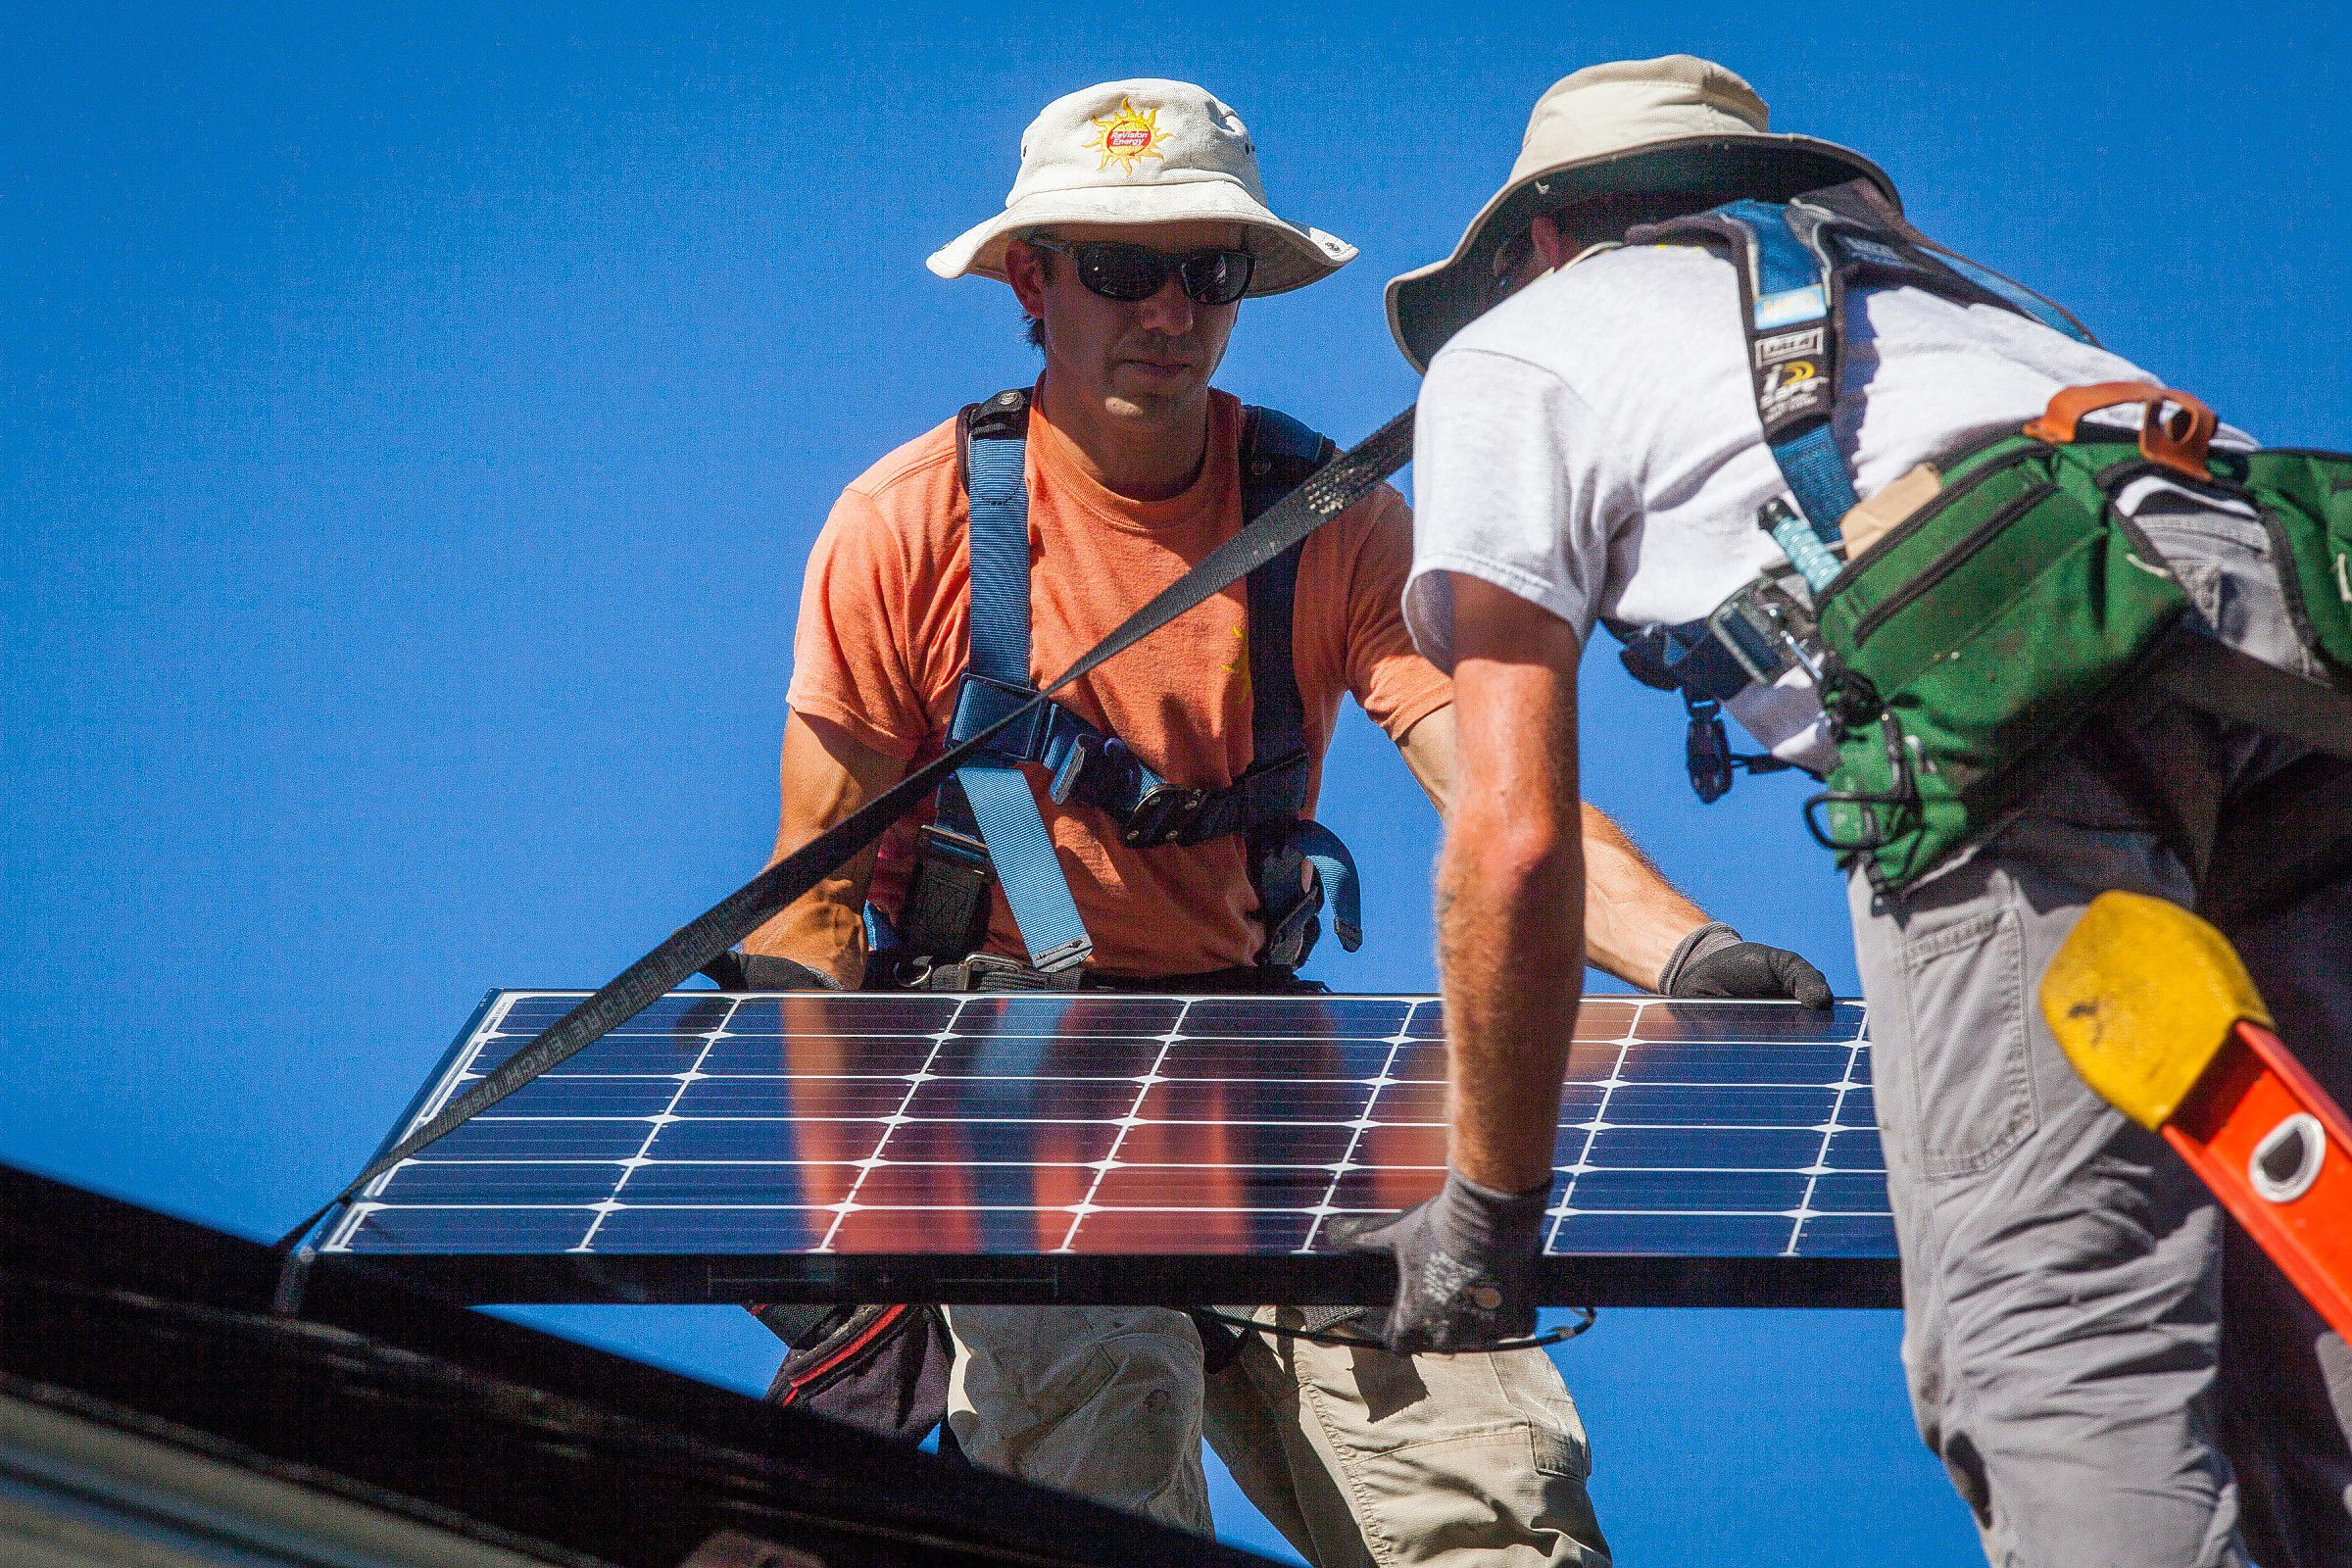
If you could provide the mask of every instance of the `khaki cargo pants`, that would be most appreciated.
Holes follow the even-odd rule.
[[[1204,1374],[1200,1339],[1190,1317],[1161,1307],[947,1307],[956,1348],[947,1420],[972,1461],[1207,1535],[1211,1525],[1200,1446],[1205,1436],[1250,1501],[1318,1568],[1431,1564],[1448,1568],[1607,1567],[1608,1557],[1585,1486],[1591,1463],[1586,1434],[1556,1366],[1541,1351],[1407,1358],[1253,1333],[1221,1372]],[[1298,1309],[1265,1307],[1258,1320],[1298,1327]]]

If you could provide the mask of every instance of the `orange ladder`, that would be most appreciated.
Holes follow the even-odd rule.
[[[2099,895],[2054,957],[2039,987],[2042,1011],[2072,1064],[2090,1087],[2126,1115],[2158,1133],[2190,1166],[2338,1334],[2352,1340],[2352,1123],[2273,1032],[2273,1019],[2238,956],[2219,931],[2187,910],[2158,899],[2117,891]]]

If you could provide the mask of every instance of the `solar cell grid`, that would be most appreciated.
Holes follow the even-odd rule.
[[[873,996],[676,994],[382,1178],[329,1225],[323,1251],[445,1264],[454,1277],[532,1279],[539,1299],[565,1266],[603,1290],[624,1276],[655,1292],[723,1298],[717,1264],[754,1259],[773,1278],[816,1280],[873,1259],[942,1259],[1006,1279],[1035,1259],[1231,1259],[1339,1266],[1317,1254],[1326,1218],[1406,1206],[1433,1190],[1445,1162],[1443,1016],[1431,997]],[[1557,1257],[1797,1263],[1891,1257],[1859,1006],[1826,1016],[1786,1005],[1594,998],[1580,1012],[1569,1056],[1546,1250]],[[578,1000],[575,994],[502,993],[451,1053],[396,1139],[505,1059]]]

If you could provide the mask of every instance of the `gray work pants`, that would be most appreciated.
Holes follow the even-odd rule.
[[[1541,1350],[1414,1358],[1252,1333],[1221,1372],[1204,1374],[1199,1333],[1186,1314],[1157,1307],[954,1307],[946,1310],[956,1348],[947,1417],[959,1446],[975,1462],[1204,1534],[1211,1528],[1200,1450],[1205,1435],[1249,1499],[1318,1568],[1540,1568],[1544,1565],[1607,1568],[1608,1559],[1585,1485],[1591,1467],[1586,1435],[1557,1368]],[[1298,1309],[1266,1307],[1259,1320],[1299,1326]]]
[[[1987,1558],[1999,1568],[2163,1568],[2262,1562],[2268,1568],[2352,1563],[2352,1356],[2159,1139],[2110,1109],[2074,1075],[2041,1017],[2035,988],[2053,954],[2095,894],[2118,887],[2190,904],[2190,877],[2175,849],[2285,754],[2278,745],[2164,704],[2119,719],[2123,743],[2171,804],[2170,842],[2081,745],[2053,760],[2048,779],[2025,812],[1955,867],[1894,896],[1875,896],[1858,873],[1849,885],[1858,957],[1871,1015],[1878,1106],[1903,1265],[1906,1368],[1920,1430],[1976,1514]],[[2280,1036],[2338,1102],[2352,1102],[2352,881],[2229,932],[2277,1017]],[[2141,518],[2217,636],[2278,666],[2309,672],[2286,623],[2258,525],[2223,514],[2162,505]]]

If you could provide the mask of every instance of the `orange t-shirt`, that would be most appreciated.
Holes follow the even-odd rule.
[[[795,711],[838,725],[865,747],[913,763],[941,750],[968,654],[968,509],[957,472],[954,419],[889,455],[846,489],[821,531],[807,567],[788,700]],[[1240,403],[1219,391],[1211,394],[1209,459],[1189,490],[1165,501],[1136,502],[1109,492],[1084,472],[1074,447],[1032,403],[1027,453],[1031,561],[1031,679],[1052,679],[1241,525]],[[1342,694],[1348,691],[1393,737],[1450,701],[1448,681],[1414,652],[1399,608],[1411,557],[1410,520],[1400,496],[1386,487],[1311,535],[1302,550],[1296,593],[1294,662],[1304,711],[1311,808]],[[1138,850],[1122,844],[1107,812],[1045,799],[1042,768],[1028,768],[1100,970],[1169,976],[1250,963],[1263,940],[1240,836]],[[1237,582],[1061,694],[1058,700],[1127,744],[1162,777],[1190,787],[1227,786],[1251,760],[1245,587]],[[914,823],[901,822],[882,840],[871,895],[884,909],[898,908],[912,865]],[[1024,951],[1000,889],[988,949],[1013,956]]]

